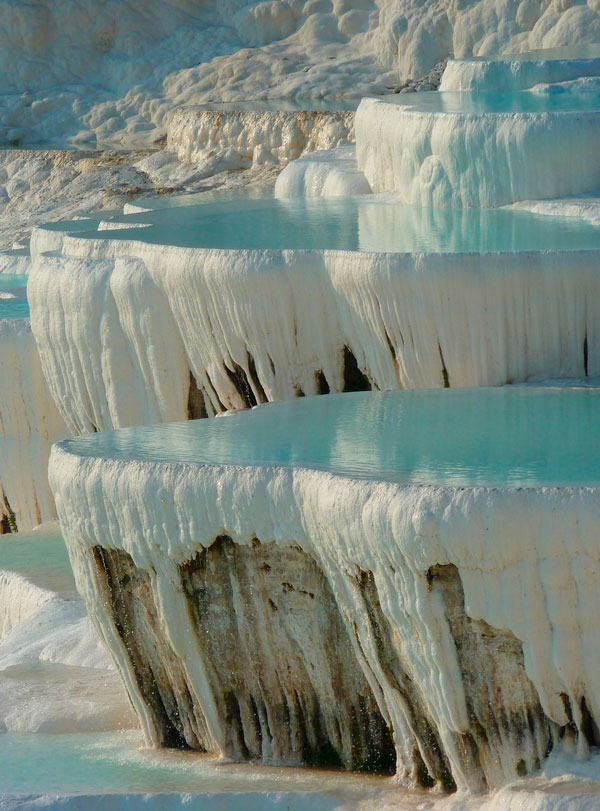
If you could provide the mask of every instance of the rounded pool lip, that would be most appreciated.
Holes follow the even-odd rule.
[[[600,92],[593,99],[590,94],[579,95],[575,94],[557,97],[533,94],[528,90],[519,90],[503,92],[489,91],[462,91],[448,90],[378,97],[366,97],[360,102],[366,106],[372,104],[387,105],[407,114],[418,115],[449,116],[478,119],[487,117],[506,118],[517,116],[531,118],[560,117],[589,118],[600,117]],[[510,100],[521,102],[520,106],[510,107]],[[485,109],[487,103],[491,109]],[[483,109],[476,109],[479,104]]]
[[[464,255],[589,253],[591,257],[600,251],[600,226],[582,216],[549,215],[512,207],[455,209],[414,206],[395,199],[383,199],[378,195],[360,195],[344,198],[293,198],[285,201],[274,198],[226,200],[214,207],[214,201],[158,209],[122,216],[122,228],[116,219],[108,220],[110,227],[99,230],[84,227],[80,221],[56,223],[33,229],[42,235],[45,231],[60,235],[61,245],[59,252],[67,258],[100,258],[139,257],[151,247],[186,251],[236,253],[250,256],[292,254],[360,253],[366,255],[429,256]],[[278,241],[260,243],[253,233],[248,246],[242,243],[244,230],[228,243],[227,231],[202,239],[197,234],[209,233],[210,220],[221,212],[230,219],[239,210],[246,217],[259,215],[259,224],[265,226],[270,209],[284,217],[283,228],[290,230]],[[397,234],[398,245],[378,244],[381,225],[369,225],[369,212],[379,210],[386,216],[401,217],[406,224],[406,234]],[[181,234],[165,238],[161,231],[169,227],[169,218],[186,209],[196,213],[196,218]],[[332,215],[331,225],[352,235],[347,244],[334,228],[319,235],[313,234],[308,247],[299,244],[317,220]],[[466,231],[483,234],[473,246],[460,244]],[[293,218],[300,218],[306,227],[293,229]],[[526,242],[521,246],[520,232],[527,233]],[[440,234],[444,234],[447,244],[440,244]],[[563,241],[547,242],[565,234]],[[90,246],[91,251],[81,248],[82,243]],[[108,245],[124,247],[107,250]],[[98,217],[98,223],[106,221],[106,217]]]
[[[564,463],[564,448],[549,444],[545,426],[539,438],[532,437],[534,451],[538,438],[551,449],[546,459],[510,457],[512,445],[511,418],[518,415],[518,410],[507,408],[512,397],[522,402],[540,405],[542,397],[559,412],[560,437],[576,438],[571,461],[581,461],[577,453],[588,453],[588,466],[600,458],[600,388],[584,386],[507,386],[464,389],[434,389],[336,394],[269,403],[216,420],[191,421],[123,429],[66,440],[56,445],[56,451],[76,458],[165,467],[277,471],[306,471],[374,484],[385,483],[403,487],[460,490],[548,490],[575,491],[600,489],[600,464],[593,468],[593,475],[556,478],[556,460]],[[485,455],[483,467],[477,468],[478,460],[446,471],[449,459],[456,465],[452,443],[433,462],[435,472],[438,467],[443,470],[432,475],[425,447],[425,467],[417,465],[402,471],[386,467],[394,451],[387,436],[374,434],[375,443],[368,445],[369,452],[383,449],[384,459],[367,469],[361,460],[358,465],[352,459],[353,446],[361,440],[358,425],[345,426],[349,433],[350,463],[343,461],[344,439],[342,430],[342,460],[327,464],[313,456],[303,456],[293,444],[294,437],[300,436],[301,443],[306,427],[299,431],[294,412],[310,424],[311,430],[318,425],[319,410],[345,411],[360,418],[361,399],[367,406],[383,407],[396,397],[402,406],[413,401],[414,413],[422,413],[423,402],[433,397],[437,423],[424,434],[434,438],[447,429],[440,398],[475,399],[475,403],[491,396],[496,399],[497,414],[504,415],[506,423],[498,428],[499,447],[482,448],[490,452],[507,454],[513,465],[499,471],[487,470]],[[243,451],[244,431],[252,434],[254,414],[260,414],[267,437],[278,436],[277,414],[287,410],[293,413],[286,417],[288,433],[276,441],[290,443],[290,457],[278,458],[268,451],[264,458],[250,458]],[[565,420],[561,406],[569,407],[569,400],[577,406],[584,403],[598,412],[596,443],[585,430],[587,423]],[[340,439],[340,426],[334,422],[332,426],[326,423],[318,452],[330,441],[329,452]],[[414,430],[414,426],[404,433],[410,438],[408,445],[399,444],[399,459],[415,451],[409,444],[425,435]],[[459,443],[469,434],[471,423],[467,414],[461,434],[452,440]],[[152,443],[153,435],[163,441],[159,450],[144,448],[144,439]],[[105,448],[114,439],[125,442],[127,452]],[[221,433],[225,437],[224,451],[207,448],[212,442],[219,443]],[[163,450],[174,439],[180,441],[177,453]],[[525,437],[538,427],[537,418],[526,425]],[[479,434],[474,432],[470,440],[477,453],[481,447],[477,443]],[[202,445],[192,447],[196,430]],[[551,463],[548,474],[542,465],[549,459]],[[534,469],[539,460],[542,474]],[[256,444],[264,453],[264,444]],[[135,441],[135,451],[128,452]],[[254,439],[265,439],[258,433]],[[369,443],[374,436],[366,435]]]

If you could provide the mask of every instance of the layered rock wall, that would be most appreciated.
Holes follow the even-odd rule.
[[[81,592],[123,675],[150,742],[164,742],[174,726],[187,745],[237,757],[259,756],[272,763],[314,758],[321,740],[345,767],[378,766],[367,756],[374,740],[385,741],[382,718],[394,738],[397,772],[407,783],[478,789],[501,784],[534,769],[562,736],[576,742],[581,754],[598,741],[599,699],[596,634],[598,500],[595,491],[460,489],[404,486],[351,480],[305,470],[257,469],[109,460],[77,455],[76,441],[53,450],[51,481]],[[268,674],[279,669],[282,652],[294,665],[273,682]],[[157,656],[166,673],[143,674]],[[333,684],[343,684],[332,704],[327,697]],[[243,664],[244,679],[233,665],[234,650]],[[349,746],[348,716],[358,724]],[[344,723],[335,715],[342,706]]]

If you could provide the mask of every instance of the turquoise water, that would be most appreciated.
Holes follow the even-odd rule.
[[[361,478],[433,485],[523,487],[600,485],[600,389],[567,389],[507,387],[497,388],[371,392],[304,398],[272,404],[223,418],[107,432],[65,441],[61,447],[83,456],[158,462],[176,461],[197,464],[302,467]]]
[[[28,279],[28,275],[22,275],[0,274],[0,319],[19,318],[25,318],[29,317],[29,305],[27,299],[27,292],[26,288]]]
[[[491,62],[498,61],[503,62],[524,61],[587,60],[600,58],[600,44],[583,44],[581,45],[569,46],[546,49],[540,49],[512,54],[504,54],[481,57],[472,57],[454,61],[469,62]]]
[[[266,249],[378,251],[412,253],[477,252],[505,252],[551,250],[598,250],[600,246],[600,229],[579,218],[549,217],[511,209],[462,210],[432,209],[410,206],[367,196],[350,198],[264,199],[233,198],[209,201],[202,204],[162,208],[158,210],[113,218],[114,222],[147,223],[146,228],[82,232],[77,222],[78,236],[114,240],[130,240],[187,247],[229,249]],[[62,223],[62,230],[68,230],[68,224]]]
[[[53,525],[45,525],[32,532],[24,532],[0,536],[0,569],[18,572],[37,585],[62,594],[71,594],[75,592],[75,583],[66,547],[59,528]]]
[[[506,92],[469,92],[445,91],[413,94],[403,94],[382,98],[384,102],[398,105],[420,112],[428,113],[475,114],[504,113],[549,113],[600,112],[600,94],[588,93],[584,95],[574,94],[563,94],[558,98],[551,96],[543,96],[526,91]]]
[[[322,771],[258,767],[250,765],[221,764],[214,758],[191,752],[140,750],[140,733],[124,733],[30,734],[0,733],[0,807],[2,807],[2,795],[39,793],[50,794],[103,794],[123,792],[225,793],[240,792],[316,792],[326,798],[329,791],[337,794],[337,803],[327,804],[326,808],[337,808],[343,800],[360,799],[361,794],[375,789],[392,791],[398,794],[398,788],[388,779],[330,773]],[[224,804],[219,808],[243,808],[230,799],[231,805]],[[288,807],[284,801],[281,806],[282,811]],[[189,808],[200,807],[191,802]],[[320,809],[318,802],[314,807]]]

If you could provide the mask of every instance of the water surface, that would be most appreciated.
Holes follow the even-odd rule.
[[[227,417],[107,432],[65,441],[61,446],[77,455],[101,458],[216,465],[301,467],[359,478],[428,485],[518,487],[567,486],[600,486],[600,390],[521,387],[371,392],[304,398],[270,404]]]
[[[29,317],[29,305],[27,299],[27,287],[28,275],[0,274],[0,319],[17,319]]]
[[[313,770],[258,767],[252,765],[220,764],[216,758],[192,752],[140,749],[141,737],[139,733],[121,733],[32,734],[0,733],[0,807],[5,794],[112,794],[122,792],[161,793],[204,793],[209,794],[303,792],[314,794],[314,809],[335,809],[352,799],[358,800],[381,791],[398,797],[399,789],[389,779]],[[222,801],[221,809],[246,807],[231,797]],[[274,803],[277,808],[307,808],[306,796],[304,802],[288,806],[284,797],[282,804]],[[190,797],[190,808],[204,807],[193,802]],[[145,808],[147,804],[140,800],[140,807]]]
[[[171,206],[124,216],[113,216],[111,223],[123,223],[123,229],[96,231],[94,225],[75,222],[77,236],[85,238],[140,241],[145,243],[186,247],[242,250],[246,249],[337,250],[409,253],[471,253],[576,250],[598,250],[600,246],[600,228],[582,219],[570,217],[550,217],[514,209],[441,209],[416,207],[395,202],[392,197],[368,195],[348,198],[253,199],[244,195],[204,201],[198,204]],[[69,223],[60,223],[52,228],[69,231]],[[149,227],[131,229],[125,225],[143,223]]]
[[[22,532],[0,536],[0,569],[18,572],[40,587],[63,594],[74,594],[76,590],[68,553],[58,524],[48,523],[30,532]]]

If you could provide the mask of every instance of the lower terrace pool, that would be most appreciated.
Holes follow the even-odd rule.
[[[27,299],[27,287],[28,275],[22,275],[0,274],[0,320],[12,318],[27,318],[29,315],[29,307]]]
[[[77,237],[112,240],[133,240],[153,244],[187,247],[241,250],[249,249],[332,250],[411,253],[468,253],[591,250],[600,249],[600,228],[578,218],[550,217],[513,209],[441,209],[410,206],[386,197],[364,196],[347,198],[253,199],[243,196],[235,198],[230,195],[224,201],[214,197],[202,203],[174,206],[110,218],[110,229],[97,231],[95,222],[78,221],[51,225],[49,231],[72,231]]]
[[[16,798],[20,795],[72,795],[73,805],[52,796],[39,802],[39,807],[56,807],[116,809],[122,807],[164,810],[173,806],[214,811],[237,808],[258,811],[271,808],[301,811],[309,807],[314,811],[332,811],[341,807],[355,808],[361,800],[375,802],[404,798],[416,809],[423,801],[423,794],[402,791],[391,779],[305,769],[274,768],[220,762],[214,757],[192,752],[140,749],[141,735],[136,732],[53,734],[0,733],[0,755],[3,765],[0,775],[0,807],[20,807]],[[168,794],[189,795],[178,800]],[[38,807],[32,798],[30,807]],[[135,798],[132,793],[147,795]]]
[[[223,418],[105,432],[66,441],[59,446],[77,456],[139,461],[262,467],[290,466],[326,471],[355,478],[384,480],[409,484],[505,487],[600,486],[600,389],[561,389],[526,387],[496,388],[371,392],[304,398],[270,404]]]
[[[43,588],[63,594],[74,594],[76,590],[75,583],[66,547],[58,524],[47,523],[30,532],[11,533],[0,536],[0,569],[21,573],[29,581]]]

